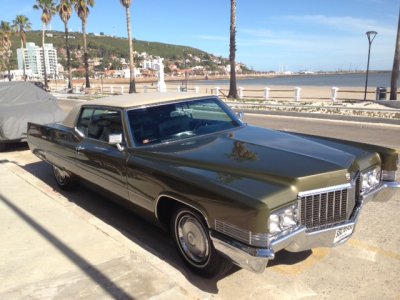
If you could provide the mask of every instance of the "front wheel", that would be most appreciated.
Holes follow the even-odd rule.
[[[77,185],[78,181],[75,175],[71,174],[70,173],[55,166],[53,166],[53,172],[57,183],[60,188],[64,190],[69,190],[73,188]]]
[[[187,266],[195,272],[204,277],[212,277],[225,272],[229,270],[232,265],[230,261],[220,255],[215,249],[210,239],[208,231],[200,214],[188,208],[179,208],[174,214],[171,223],[173,238],[176,245]]]

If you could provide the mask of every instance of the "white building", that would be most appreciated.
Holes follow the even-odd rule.
[[[142,64],[142,68],[144,69],[153,70],[159,70],[159,59],[153,58],[155,59],[149,59],[143,60]]]
[[[130,69],[121,69],[123,70],[119,70],[115,71],[113,77],[118,78],[130,78]],[[134,77],[139,77],[141,74],[140,70],[139,70],[136,68],[134,68]]]
[[[17,49],[18,67],[21,71],[23,68],[23,62],[25,65],[25,69],[26,71],[30,70],[33,77],[38,78],[44,78],[43,57],[43,51],[41,47],[35,45],[35,43],[27,43],[25,48],[21,48]],[[57,62],[57,51],[53,48],[53,44],[44,44],[46,69],[47,76],[51,78],[58,75]]]

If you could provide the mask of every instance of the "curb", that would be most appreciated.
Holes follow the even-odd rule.
[[[374,123],[396,125],[400,125],[400,119],[375,118],[358,116],[338,115],[325,114],[315,113],[288,112],[272,111],[262,111],[256,110],[242,109],[234,108],[235,111],[239,111],[245,113],[257,114],[264,115],[270,115],[283,116],[296,117],[318,119],[323,119],[347,121],[367,123]]]

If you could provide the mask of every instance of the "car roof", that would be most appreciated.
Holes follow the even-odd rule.
[[[182,92],[167,92],[163,93],[159,92],[153,92],[151,93],[139,93],[127,94],[96,99],[77,104],[69,113],[63,122],[63,125],[72,128],[76,123],[76,119],[81,107],[84,106],[100,106],[120,108],[131,108],[147,106],[169,102],[185,100],[196,99],[207,97],[216,97],[208,94],[201,94]]]

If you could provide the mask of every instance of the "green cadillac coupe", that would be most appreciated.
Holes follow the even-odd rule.
[[[28,124],[28,142],[33,153],[53,166],[55,178],[60,187],[66,189],[74,187],[79,180],[88,181],[114,194],[113,199],[118,199],[137,213],[169,230],[178,250],[188,267],[203,276],[210,277],[227,270],[233,264],[255,272],[263,272],[269,260],[273,260],[276,252],[284,249],[295,252],[320,247],[333,247],[341,244],[351,238],[363,207],[368,200],[387,201],[400,189],[396,177],[398,155],[395,150],[378,146],[315,136],[289,133],[250,126],[244,123],[216,96],[185,93],[145,93],[109,97],[76,105],[63,122],[48,125]]]

